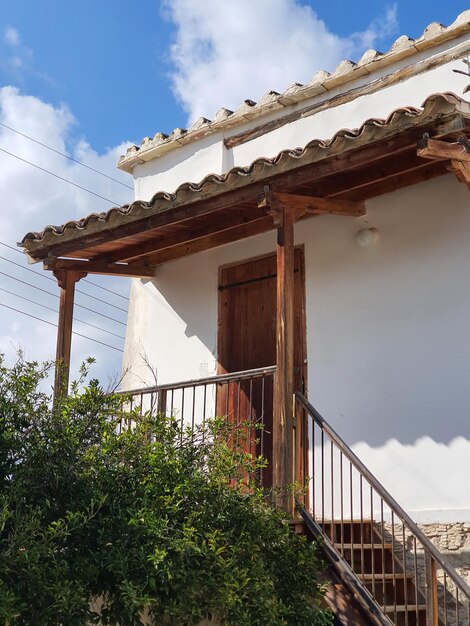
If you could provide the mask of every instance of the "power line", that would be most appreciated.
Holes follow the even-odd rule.
[[[77,288],[76,287],[76,292],[93,299],[104,304],[120,311],[126,314],[127,314],[127,310],[120,307],[109,302],[107,302],[93,295],[87,293]]]
[[[83,281],[88,283],[92,285],[97,288],[101,289],[121,298],[127,301],[130,299],[123,295],[108,288],[102,286],[88,279],[82,279]],[[48,276],[44,273],[38,272],[36,271],[21,265],[22,269],[27,269],[32,272],[54,282],[57,282],[52,278]],[[1,241],[0,240],[0,244],[22,255],[23,257],[23,253],[17,248],[14,247]]]
[[[42,146],[55,153],[79,165],[102,176],[123,186],[133,190],[133,187],[98,170],[66,154],[61,152],[42,142],[1,122],[0,121],[0,125],[9,130],[16,133],[21,136],[26,138],[35,143]]]
[[[48,306],[25,297],[21,295],[0,287],[0,290],[11,295],[51,311],[57,314],[57,309]],[[103,332],[110,334],[120,339],[125,340],[123,336],[117,334],[86,321],[80,319],[74,316],[73,320],[81,323]]]
[[[111,303],[105,301],[93,295],[87,293],[77,288],[76,287],[76,292],[98,301],[105,305],[110,306],[114,308],[127,314],[127,310],[120,307]],[[0,259],[1,259],[32,273],[36,275],[43,276],[43,274],[9,259],[1,255],[0,254]],[[44,277],[54,282],[55,284],[55,280],[48,276],[44,275]]]
[[[45,323],[57,328],[58,325],[54,323],[26,312],[15,308],[0,302],[0,306],[2,306],[6,308],[34,319]],[[72,334],[76,335],[89,340],[117,351],[123,353],[123,350],[111,345],[93,338],[87,336],[72,330]]]
[[[122,298],[127,301],[129,301],[129,298],[110,289],[103,286],[99,285],[88,279],[82,279],[83,282],[86,282],[94,286],[110,293],[116,296],[118,296]]]
[[[9,278],[28,286],[33,288],[55,298],[59,298],[58,295],[50,292],[37,286],[10,275],[4,272],[0,271],[0,275],[3,275]],[[126,326],[126,324],[107,315],[99,312],[80,304],[75,304],[75,306],[96,314],[99,315],[124,326]]]
[[[29,165],[36,168],[41,171],[49,174],[80,189],[89,193],[111,204],[115,207],[120,205],[120,204],[82,186],[78,184],[48,170],[32,162],[2,148],[0,148],[0,151]]]
[[[0,241],[0,244],[20,254],[23,254],[19,249],[15,247]]]

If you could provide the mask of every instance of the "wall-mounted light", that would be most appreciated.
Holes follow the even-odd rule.
[[[358,246],[362,248],[368,248],[376,244],[379,238],[379,231],[375,228],[366,228],[358,231],[355,236],[355,240]]]

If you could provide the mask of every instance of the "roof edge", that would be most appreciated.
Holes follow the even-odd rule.
[[[67,222],[61,226],[47,226],[40,232],[28,232],[18,245],[22,247],[32,262],[43,259],[47,249],[64,240],[75,239],[90,226],[99,225],[99,229],[113,228],[117,222],[123,220],[129,223],[143,219],[150,214],[162,212],[177,205],[195,202],[202,191],[205,196],[213,196],[224,193],[226,184],[249,184],[256,176],[266,175],[266,170],[270,171],[270,175],[274,175],[279,167],[283,172],[304,164],[310,164],[329,157],[342,151],[354,149],[354,141],[360,140],[370,142],[377,132],[381,135],[399,131],[399,122],[404,120],[406,128],[426,124],[450,115],[460,115],[470,119],[470,103],[452,93],[439,93],[428,96],[421,108],[409,107],[401,107],[392,111],[386,119],[378,118],[367,119],[361,126],[355,129],[339,129],[329,140],[311,139],[304,148],[286,149],[271,159],[262,157],[255,160],[250,166],[233,168],[223,175],[209,174],[198,183],[187,182],[180,185],[174,193],[158,192],[148,201],[137,200],[129,204],[114,208],[102,213],[93,213],[80,220]]]
[[[453,23],[446,27],[436,22],[429,24],[419,38],[413,39],[405,35],[400,36],[386,53],[381,53],[376,50],[367,50],[356,64],[348,60],[342,60],[331,74],[323,70],[318,71],[307,85],[296,83],[292,84],[281,94],[270,90],[257,102],[246,100],[234,111],[224,108],[218,110],[213,120],[201,117],[188,129],[176,128],[168,135],[159,131],[153,138],[145,137],[139,146],[133,145],[120,158],[116,167],[131,174],[135,166],[212,134],[230,129],[246,121],[260,118],[272,112],[328,92],[337,87],[408,57],[449,40],[455,39],[470,31],[470,9],[460,13]]]

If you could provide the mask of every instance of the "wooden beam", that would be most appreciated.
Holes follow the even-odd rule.
[[[197,239],[210,236],[236,227],[245,225],[265,217],[265,212],[257,207],[243,208],[233,207],[219,217],[199,218],[196,226],[190,227],[182,224],[177,231],[166,234],[156,230],[155,239],[143,241],[141,243],[124,246],[118,250],[114,250],[110,252],[104,252],[93,259],[106,262],[123,261],[129,262],[140,260],[144,262],[151,257],[151,253],[157,253],[162,250],[183,244],[189,244]],[[204,224],[198,222],[203,218]]]
[[[294,478],[293,461],[293,391],[294,369],[294,225],[296,217],[296,209],[284,206],[279,211],[277,237],[277,306],[276,329],[276,346],[277,366],[274,391],[273,440],[273,480],[275,503],[292,517],[293,513],[293,497],[289,490]]]
[[[465,183],[470,190],[470,140],[465,136],[460,137],[457,142],[448,142],[432,139],[425,135],[419,143],[417,152],[418,156],[428,159],[437,160],[450,160],[450,164],[449,169],[454,172],[459,182]]]
[[[470,190],[470,161],[451,160],[451,168],[454,173],[459,181],[466,184]]]
[[[439,161],[433,162],[427,161],[418,163],[415,155],[413,163],[402,163],[401,169],[397,166],[385,174],[379,170],[375,172],[376,175],[374,179],[369,172],[368,176],[351,176],[351,184],[342,188],[337,187],[331,194],[331,198],[340,197],[344,195],[352,199],[360,195],[362,198],[367,199],[375,194],[374,189],[383,189],[386,194],[389,184],[393,188],[397,188],[395,182],[399,182],[407,175],[409,179],[415,176],[418,183],[422,176],[426,177],[426,170],[432,170],[434,165],[442,163]],[[441,174],[442,172],[442,164],[441,165]]]
[[[146,257],[146,262],[155,266],[186,256],[252,236],[266,232],[274,228],[273,220],[269,216],[265,216],[260,219],[219,232],[214,232],[191,241],[164,249]]]
[[[43,267],[47,270],[58,271],[62,270],[68,272],[84,272],[88,274],[115,275],[113,276],[133,277],[150,278],[154,277],[154,269],[146,265],[126,264],[119,264],[89,261],[78,259],[63,259],[49,258],[43,261]]]
[[[327,214],[356,217],[366,215],[366,208],[364,202],[359,202],[329,198],[293,194],[282,192],[272,192],[270,202],[292,211],[297,219],[306,214],[316,214],[318,215]]]
[[[467,152],[464,142],[452,142],[452,143],[427,137],[424,137],[422,141],[418,142],[417,156],[428,159],[434,159],[455,160],[465,162],[470,162],[470,152]]]
[[[321,184],[323,178],[336,175],[343,175],[369,165],[380,166],[381,160],[392,156],[398,159],[409,151],[410,146],[416,146],[416,142],[422,138],[424,130],[431,130],[434,137],[440,137],[462,132],[469,127],[470,122],[460,115],[445,120],[441,119],[439,124],[428,121],[406,133],[395,134],[383,137],[378,141],[364,145],[356,145],[355,150],[348,150],[338,154],[331,154],[326,158],[314,163],[299,167],[288,172],[284,172],[277,177],[273,177],[269,184],[274,191],[281,191],[301,185],[313,185],[317,183]]]
[[[68,389],[71,349],[72,331],[72,324],[74,303],[75,283],[87,274],[60,270],[54,273],[58,281],[60,289],[60,297],[58,321],[55,374],[54,391],[54,404],[59,398],[67,395]]]

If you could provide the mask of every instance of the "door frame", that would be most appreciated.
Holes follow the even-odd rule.
[[[295,251],[300,251],[300,265],[299,269],[300,273],[300,313],[301,317],[300,324],[301,328],[300,332],[301,352],[303,356],[301,366],[301,374],[303,382],[303,389],[299,390],[307,396],[308,380],[307,330],[306,310],[305,249],[304,244],[295,246]],[[219,288],[221,283],[222,272],[227,269],[273,257],[276,258],[276,251],[263,254],[238,260],[230,263],[223,264],[218,267],[218,271],[217,288],[218,292],[217,303],[217,344],[216,348],[217,360],[217,374],[223,374],[227,373],[221,364],[220,353],[223,339],[222,334],[222,292]]]

